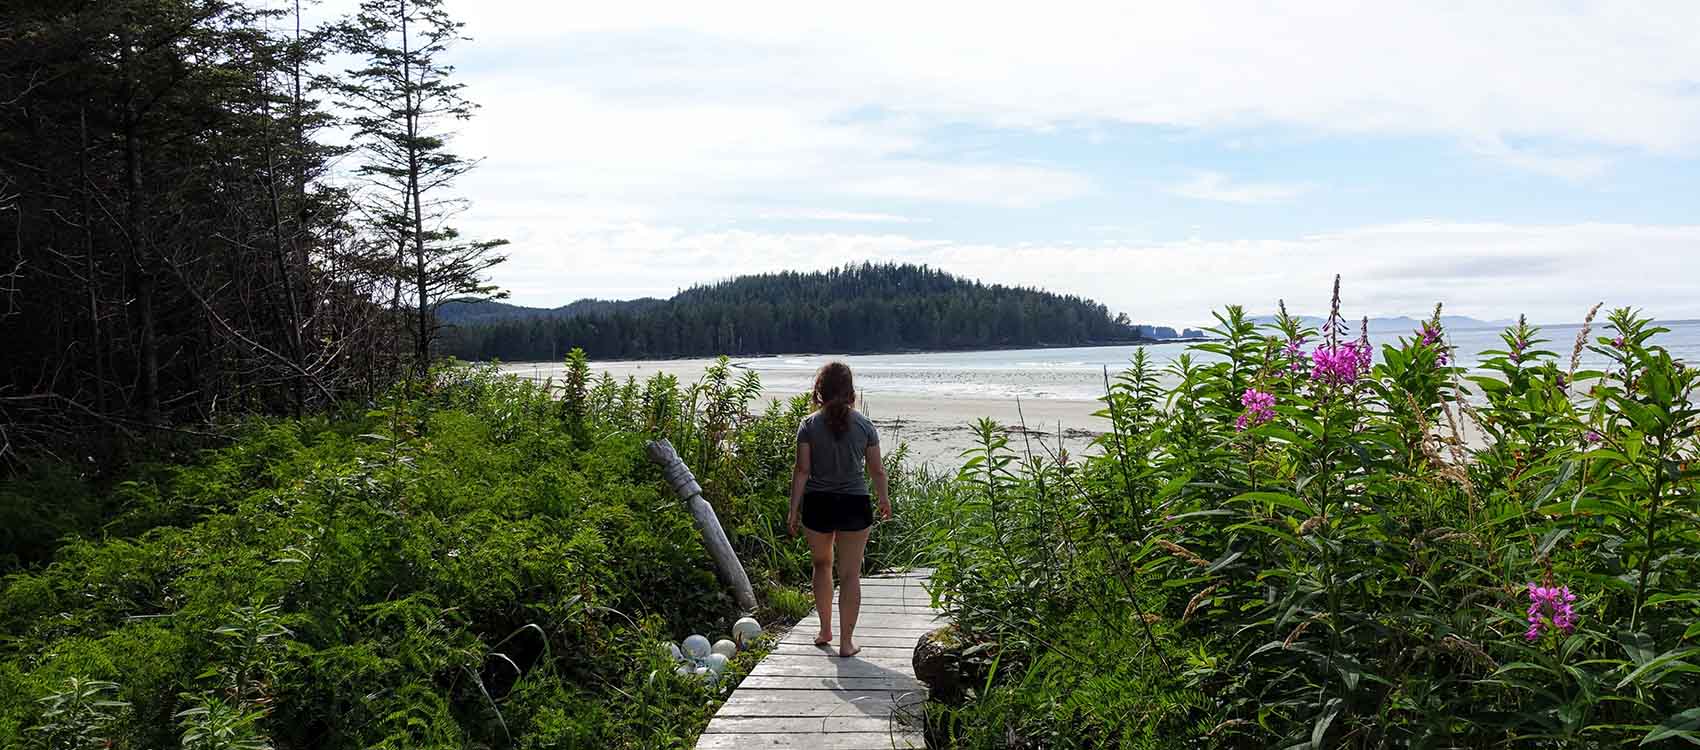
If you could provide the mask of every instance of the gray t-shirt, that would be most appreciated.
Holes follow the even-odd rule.
[[[849,413],[849,429],[843,434],[834,433],[823,413],[817,412],[804,419],[798,430],[797,442],[810,444],[810,473],[805,486],[805,492],[830,492],[858,495],[869,495],[864,475],[866,447],[879,444],[877,432],[872,422],[859,412],[852,409]]]

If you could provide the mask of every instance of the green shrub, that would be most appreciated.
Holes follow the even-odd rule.
[[[749,412],[760,383],[721,365],[700,383],[589,381],[577,367],[568,382],[569,402],[555,400],[550,387],[501,375],[492,367],[446,366],[427,383],[400,386],[369,410],[301,420],[247,423],[230,444],[196,454],[192,461],[139,464],[104,485],[48,467],[0,484],[0,501],[29,522],[8,526],[0,599],[0,748],[69,747],[90,738],[137,750],[177,748],[689,747],[723,696],[657,662],[657,642],[697,632],[724,632],[740,613],[715,576],[687,512],[643,455],[643,440],[665,435],[687,456],[756,580],[792,586],[801,581],[794,544],[779,544],[798,402]],[[750,554],[762,544],[777,545],[771,555]]]
[[[1090,459],[1065,461],[1015,450],[995,424],[981,424],[981,445],[939,501],[918,503],[904,523],[926,541],[919,554],[937,565],[938,598],[961,627],[989,678],[967,705],[933,708],[940,727],[963,746],[1074,747],[1615,747],[1631,743],[1700,742],[1700,624],[1700,509],[1696,497],[1700,371],[1676,361],[1657,342],[1662,329],[1625,309],[1612,313],[1605,334],[1575,343],[1611,364],[1590,372],[1544,348],[1537,329],[1519,322],[1474,373],[1455,366],[1437,317],[1370,363],[1366,340],[1337,313],[1320,332],[1285,316],[1259,331],[1237,307],[1219,315],[1213,339],[1158,373],[1142,352],[1108,390],[1103,413],[1112,427]]]

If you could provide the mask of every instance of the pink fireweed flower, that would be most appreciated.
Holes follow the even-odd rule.
[[[1520,338],[1513,342],[1510,360],[1514,363],[1521,363],[1524,358],[1524,352],[1528,345],[1528,341]]]
[[[1320,346],[1312,352],[1312,362],[1311,379],[1339,386],[1354,384],[1362,374],[1368,371],[1371,354],[1368,347],[1357,342],[1347,342],[1331,349],[1326,346]]]
[[[1449,364],[1449,356],[1444,346],[1441,342],[1441,332],[1439,328],[1429,323],[1424,323],[1421,333],[1421,344],[1435,349],[1437,364],[1444,366]]]
[[[1626,342],[1623,336],[1618,336],[1612,342],[1612,346],[1617,349],[1621,350],[1626,348]]]
[[[1584,438],[1587,443],[1594,444],[1601,442],[1603,438],[1600,433],[1591,429],[1585,433]]]
[[[1275,415],[1273,408],[1276,400],[1273,394],[1259,391],[1254,388],[1249,388],[1242,394],[1241,402],[1245,409],[1236,420],[1236,429],[1240,431],[1267,423],[1273,419]]]
[[[1283,349],[1283,355],[1288,363],[1286,369],[1289,374],[1302,372],[1304,359],[1303,348],[1306,338],[1301,336],[1287,341]]]
[[[1572,605],[1576,598],[1567,586],[1543,587],[1531,582],[1528,586],[1529,606],[1527,611],[1528,629],[1525,634],[1525,639],[1531,642],[1539,640],[1544,625],[1549,619],[1551,625],[1567,635],[1574,631],[1576,617]]]

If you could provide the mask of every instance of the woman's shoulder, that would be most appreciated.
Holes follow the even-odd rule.
[[[852,409],[850,412],[851,420],[871,434],[876,433],[877,431],[871,419],[858,410]]]

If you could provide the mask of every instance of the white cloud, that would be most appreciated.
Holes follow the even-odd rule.
[[[482,0],[451,7],[475,40],[456,49],[469,95],[484,108],[464,129],[456,148],[490,160],[462,186],[483,205],[513,198],[614,199],[677,215],[720,213],[780,193],[817,205],[881,199],[1016,208],[1047,206],[1095,193],[1091,180],[1066,166],[1021,164],[1007,154],[973,152],[945,161],[927,155],[955,146],[940,129],[955,124],[1032,129],[1083,128],[1085,142],[1105,123],[1149,124],[1188,130],[1273,126],[1303,133],[1446,137],[1511,167],[1579,181],[1608,168],[1603,152],[1693,153],[1700,144],[1700,16],[1686,0],[1626,6],[1537,2],[1361,3],[1344,0],[1305,4],[1059,2],[1037,13],[1029,6],[884,0],[834,5],[747,0],[713,4],[650,0],[595,5]],[[1196,197],[1255,203],[1285,196],[1280,186],[1220,185],[1205,175],[1179,188]]]
[[[1605,156],[1586,152],[1568,153],[1556,153],[1550,149],[1511,146],[1500,138],[1474,142],[1471,147],[1474,152],[1527,171],[1574,182],[1579,182],[1599,176],[1611,168],[1614,160]]]
[[[890,223],[903,224],[926,223],[929,219],[873,212],[822,210],[792,210],[770,212],[759,214],[757,218],[765,220],[790,221],[807,221],[861,223]]]
[[[1688,0],[1637,3],[1465,2],[1364,3],[1345,0],[1292,4],[1221,2],[1056,2],[1037,12],[1031,6],[942,1],[920,4],[887,0],[831,5],[772,0],[707,4],[662,0],[602,4],[596,8],[490,0],[455,8],[469,20],[468,31],[486,43],[582,45],[597,37],[620,40],[601,60],[579,61],[562,73],[591,65],[608,90],[634,90],[670,84],[678,93],[706,97],[822,102],[835,109],[874,106],[939,117],[1035,127],[1098,120],[1198,127],[1274,123],[1327,132],[1437,134],[1468,139],[1535,136],[1661,152],[1690,149],[1700,143],[1700,46],[1700,16]]]
[[[1221,173],[1206,171],[1197,173],[1187,181],[1167,187],[1164,192],[1193,199],[1243,204],[1269,203],[1289,200],[1310,191],[1311,185],[1304,183],[1265,183],[1235,182]]]
[[[849,193],[874,197],[950,203],[976,203],[1015,208],[1031,207],[1070,199],[1090,193],[1093,185],[1087,178],[1065,170],[1021,165],[962,165],[910,162],[888,164],[883,174],[855,181],[847,186]]]
[[[1286,139],[1438,138],[1482,159],[1571,182],[1599,177],[1624,158],[1691,159],[1700,148],[1700,16],[1689,0],[1624,4],[1522,0],[1502,2],[1052,2],[1042,7],[953,1],[840,3],[652,0],[584,4],[482,0],[450,4],[474,40],[455,49],[467,95],[484,107],[455,139],[456,151],[488,160],[457,185],[474,203],[461,225],[469,236],[508,236],[512,260],[495,275],[522,303],[555,305],[579,296],[630,297],[755,271],[827,267],[864,259],[928,262],[968,276],[1086,294],[1146,320],[1196,323],[1218,304],[1236,301],[1266,309],[1276,297],[1324,302],[1333,272],[1346,274],[1348,299],[1369,314],[1422,312],[1438,298],[1457,312],[1567,319],[1596,299],[1646,305],[1663,314],[1700,315],[1681,280],[1693,278],[1700,239],[1698,228],[1576,223],[1549,226],[1431,222],[1391,224],[1300,237],[1151,243],[1144,236],[1179,236],[1167,217],[1128,215],[1128,200],[1100,201],[1120,181],[1151,185],[1138,163],[1110,164],[1120,124],[1153,125],[1186,139],[1221,133],[1250,160],[1266,153],[1259,145]],[[1165,187],[1169,192],[1207,201],[1252,204],[1294,200],[1315,187],[1301,163],[1278,172],[1259,168],[1260,182],[1236,181],[1234,165]],[[876,229],[908,229],[917,216],[937,216],[927,236],[987,237],[1014,226],[1031,239],[1041,218],[1066,217],[1096,244],[936,241]],[[1040,133],[1073,161],[985,147],[971,135],[1011,128]],[[764,233],[728,229],[779,214],[868,231]],[[1172,220],[1227,234],[1248,234],[1189,214]],[[354,0],[328,0],[328,14]]]

